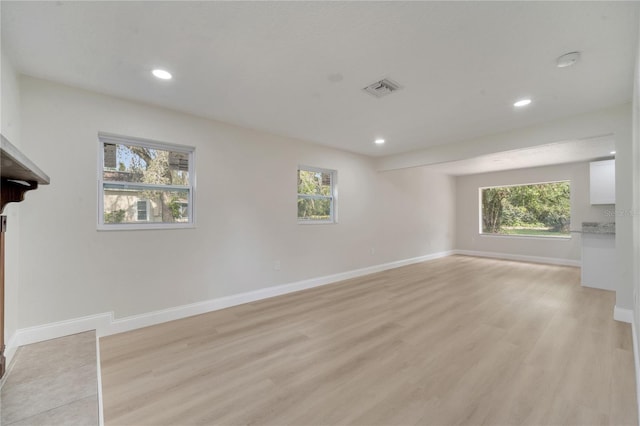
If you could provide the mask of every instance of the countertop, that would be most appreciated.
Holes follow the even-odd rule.
[[[45,185],[50,183],[50,178],[28,158],[23,154],[1,134],[0,137],[0,174],[2,178],[18,180],[23,180],[29,182],[36,182]]]
[[[584,234],[606,234],[615,235],[615,222],[582,222],[582,227],[581,232]]]

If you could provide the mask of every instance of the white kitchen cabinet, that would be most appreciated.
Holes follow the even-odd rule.
[[[603,161],[590,162],[590,202],[592,205],[599,204],[615,204],[615,160],[607,160]]]
[[[581,281],[582,286],[608,290],[615,290],[616,264],[615,234],[582,233],[582,258]]]

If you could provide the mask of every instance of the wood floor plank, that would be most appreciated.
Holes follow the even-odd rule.
[[[240,425],[538,425],[637,424],[634,366],[630,326],[611,319],[616,296],[611,292],[580,287],[580,269],[459,256],[451,256],[172,322],[102,338],[100,344],[105,424],[110,425]]]

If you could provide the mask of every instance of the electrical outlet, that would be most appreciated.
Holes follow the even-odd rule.
[[[274,270],[281,270],[281,262],[279,260],[275,260],[277,261],[274,261],[274,265],[273,266]]]
[[[376,248],[372,247],[370,249],[370,254],[373,255],[375,254],[375,249]]]

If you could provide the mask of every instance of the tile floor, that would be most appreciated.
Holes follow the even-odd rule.
[[[0,392],[0,423],[4,426],[43,425],[98,425],[98,394],[96,348],[96,333],[92,331],[24,346],[19,349],[7,374],[6,380]]]

